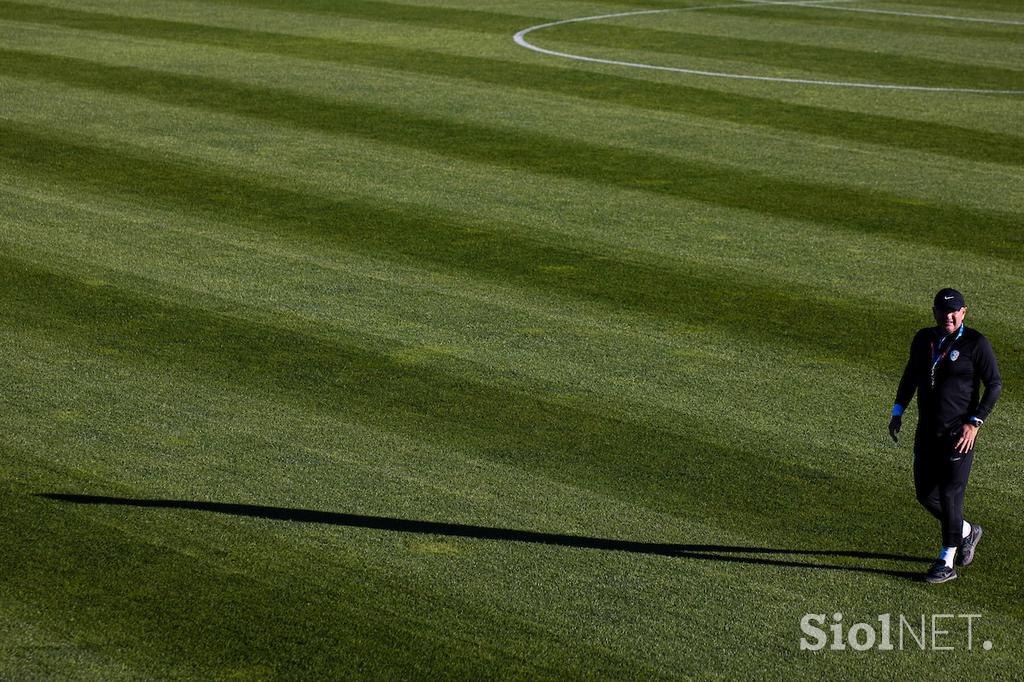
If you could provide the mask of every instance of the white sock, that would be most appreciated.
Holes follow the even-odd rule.
[[[963,519],[962,534],[962,538],[966,538],[970,535],[972,528],[971,524],[964,520]]]
[[[948,568],[953,568],[955,555],[958,548],[954,546],[952,547],[943,547],[940,558],[945,563]]]

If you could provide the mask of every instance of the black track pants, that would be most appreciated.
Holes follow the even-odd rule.
[[[934,516],[940,521],[942,532],[942,545],[946,547],[960,545],[962,537],[964,495],[973,459],[973,451],[966,454],[956,452],[954,447],[961,434],[958,429],[951,434],[934,435],[918,433],[915,438],[914,477],[917,500]]]

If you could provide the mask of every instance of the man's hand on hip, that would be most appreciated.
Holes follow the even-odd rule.
[[[901,429],[902,421],[902,416],[893,416],[890,421],[888,429],[891,436],[894,442],[898,442],[898,435]]]
[[[973,448],[976,437],[978,431],[978,427],[972,424],[968,423],[964,425],[959,439],[955,446],[956,451],[963,454],[970,452]]]

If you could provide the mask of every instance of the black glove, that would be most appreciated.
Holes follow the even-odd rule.
[[[893,416],[891,419],[888,427],[890,435],[894,442],[898,442],[898,435],[901,429],[902,423],[902,416]]]

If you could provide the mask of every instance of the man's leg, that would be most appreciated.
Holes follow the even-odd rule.
[[[956,551],[959,541],[951,545],[945,543],[946,518],[942,495],[945,470],[949,460],[944,456],[947,452],[935,438],[925,437],[919,432],[915,438],[914,469],[915,489],[918,502],[940,521],[943,541],[942,550],[939,558],[930,568],[924,578],[929,583],[940,583],[955,579],[957,575],[953,567]]]
[[[934,453],[915,449],[913,471],[916,496],[919,503],[941,523],[944,517],[940,495],[940,473],[938,464],[935,460]]]
[[[939,495],[941,506],[941,517],[943,540],[943,546],[959,546],[963,539],[964,522],[963,513],[963,506],[964,496],[973,460],[973,451],[966,454],[951,452],[942,470],[942,476],[939,482]]]

